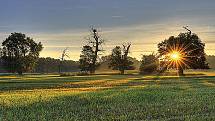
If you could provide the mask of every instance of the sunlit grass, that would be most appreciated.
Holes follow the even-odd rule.
[[[205,80],[207,81],[203,81],[203,84],[207,86],[215,87],[215,81],[209,81]]]
[[[214,120],[215,110],[215,85],[215,77],[210,75],[214,72],[208,72],[203,75],[198,75],[192,76],[190,71],[190,75],[182,78],[175,76],[152,76],[130,75],[105,75],[83,76],[79,77],[71,76],[61,77],[58,75],[29,75],[21,77],[19,76],[1,76],[0,83],[0,120],[78,120]]]

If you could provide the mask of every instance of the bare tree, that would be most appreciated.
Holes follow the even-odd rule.
[[[132,43],[124,43],[123,46],[123,50],[124,56],[123,54],[123,59],[126,60],[128,55],[131,44]]]
[[[192,32],[189,28],[188,30],[188,26],[184,26],[183,28],[188,31],[188,32],[191,36]]]
[[[92,27],[91,30],[91,35],[88,39],[87,38],[88,42],[93,49],[93,56],[92,63],[90,69],[91,67],[90,71],[91,75],[93,73],[95,73],[96,68],[97,64],[97,60],[98,58],[99,52],[104,51],[102,46],[104,43],[105,42],[104,39],[101,38],[98,32],[98,30]]]
[[[67,58],[70,58],[68,52],[68,48],[65,48],[62,53],[60,59],[59,69],[59,73],[63,72],[62,71],[62,66],[63,62],[67,56]]]

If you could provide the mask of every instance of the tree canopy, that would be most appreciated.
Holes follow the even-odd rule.
[[[158,61],[159,61],[157,57],[155,56],[157,55],[151,54],[149,55],[143,55],[142,58],[141,64],[139,70],[141,75],[142,74],[146,74],[156,72],[158,68]]]
[[[83,46],[79,61],[80,63],[80,67],[81,71],[89,72],[92,73],[90,74],[95,73],[95,71],[98,66],[98,58],[99,52],[103,51],[102,45],[104,44],[104,39],[101,38],[99,34],[97,29],[93,28],[91,28],[91,34],[90,36],[86,38],[88,42],[85,46]]]
[[[80,65],[80,67],[81,71],[88,72],[94,71],[92,70],[95,68],[91,67],[95,65],[93,65],[94,53],[93,48],[91,46],[85,45],[87,46],[83,46],[80,57],[79,61]]]
[[[183,75],[183,70],[186,69],[208,69],[209,67],[206,61],[204,49],[205,45],[197,35],[197,34],[191,32],[191,31],[187,31],[189,32],[181,33],[176,37],[172,36],[158,44],[158,51],[159,53],[162,58],[163,64],[161,65],[162,67],[167,69],[172,68],[178,69],[179,71],[179,75]]]
[[[17,72],[18,74],[22,74],[23,72],[27,72],[32,70],[34,67],[39,57],[39,53],[41,52],[43,48],[41,43],[36,43],[32,38],[28,37],[25,36],[27,35],[20,33],[11,33],[11,35],[3,41],[2,46],[2,58],[4,63],[4,67],[9,71],[7,72],[13,72],[13,73]]]
[[[129,45],[123,45],[123,49],[122,50],[120,46],[116,46],[112,51],[112,53],[110,57],[109,67],[113,69],[114,70],[118,70],[122,73],[120,74],[124,74],[124,71],[127,70],[132,70],[134,69],[133,64],[133,63],[128,57],[128,55],[131,44],[127,44]]]

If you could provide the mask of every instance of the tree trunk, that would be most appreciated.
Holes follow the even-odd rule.
[[[60,59],[60,63],[58,68],[59,70],[59,74],[62,74],[62,61]]]
[[[16,72],[19,74],[17,75],[22,75],[24,73],[21,71]]]
[[[95,74],[95,69],[92,69],[90,72],[90,74]]]
[[[61,73],[61,67],[62,66],[58,65],[58,71],[60,75]]]
[[[96,67],[96,63],[98,55],[99,47],[99,39],[97,33],[97,32],[94,28],[93,32],[95,41],[95,54],[93,58],[92,68],[91,69],[90,73],[93,74],[95,73]]]
[[[122,74],[122,76],[125,72],[125,70],[120,70],[120,74]]]
[[[178,70],[178,76],[184,76],[184,73],[183,68],[180,67]]]

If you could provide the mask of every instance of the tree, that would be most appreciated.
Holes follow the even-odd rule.
[[[62,70],[62,66],[63,62],[67,56],[68,59],[69,57],[69,56],[67,52],[68,50],[68,48],[67,48],[65,49],[64,49],[62,53],[60,59],[59,68],[59,72],[60,74]]]
[[[206,61],[204,49],[205,45],[201,40],[196,34],[191,32],[187,27],[183,27],[189,32],[181,33],[176,37],[172,36],[168,39],[165,40],[158,44],[158,51],[159,53],[162,57],[162,62],[160,62],[165,64],[162,64],[163,68],[170,69],[168,68],[173,68],[178,70],[178,75],[184,75],[183,72],[184,69],[208,69],[209,67]]]
[[[123,44],[123,48],[122,50],[120,46],[116,46],[112,51],[111,57],[110,58],[109,67],[113,69],[114,70],[119,70],[121,74],[124,74],[125,70],[132,70],[135,68],[131,65],[133,65],[133,62],[128,59],[128,55],[131,44],[126,44],[128,45]]]
[[[16,72],[21,75],[22,75],[23,72],[27,72],[32,70],[34,67],[39,57],[39,54],[43,48],[41,42],[37,43],[31,38],[30,37],[26,37],[26,35],[21,33],[11,33],[11,35],[3,41],[2,46],[2,58],[4,63],[4,67],[10,72],[14,73]]]
[[[91,35],[89,38],[87,38],[89,45],[86,45],[90,47],[91,47],[92,53],[91,52],[92,56],[91,54],[92,61],[91,59],[92,62],[90,66],[89,64],[88,67],[90,67],[90,73],[95,73],[95,72],[97,65],[97,61],[99,52],[103,51],[102,45],[104,44],[104,39],[101,38],[98,33],[97,29],[92,28],[91,31],[92,34]],[[87,64],[86,62],[85,64]]]
[[[149,55],[143,55],[140,67],[140,69],[139,69],[141,74],[144,74],[156,72],[158,68],[158,63],[159,61],[157,57],[153,53]]]
[[[46,58],[39,58],[34,70],[34,72],[39,73],[54,73],[59,72],[59,63],[61,63],[61,60],[60,59],[56,59],[48,57]],[[63,72],[78,72],[79,70],[79,63],[80,62],[71,60],[67,60],[63,59],[65,60],[63,61],[61,66],[61,70],[63,70]]]
[[[82,50],[82,54],[80,55],[79,64],[80,62],[80,67],[81,71],[87,72],[91,72],[94,70],[91,70],[95,68],[91,67],[95,65],[93,65],[94,53],[93,48],[91,46],[85,45],[87,46],[83,46]]]

